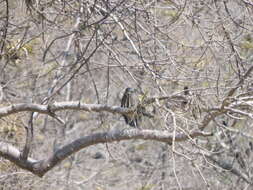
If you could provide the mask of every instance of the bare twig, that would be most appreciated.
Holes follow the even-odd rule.
[[[28,126],[25,127],[27,136],[26,137],[26,143],[24,148],[20,156],[20,158],[22,161],[26,161],[28,157],[31,147],[31,146],[33,139],[33,116],[34,112],[33,111],[30,115],[30,117],[29,121]]]

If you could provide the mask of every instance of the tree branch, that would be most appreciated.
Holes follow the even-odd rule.
[[[36,112],[49,115],[54,117],[54,112],[58,111],[67,110],[76,110],[83,111],[96,112],[100,112],[104,111],[112,113],[125,114],[130,113],[134,111],[134,108],[123,108],[119,106],[113,106],[98,104],[88,104],[82,103],[79,101],[67,101],[65,102],[56,102],[52,104],[47,105],[31,103],[24,103],[16,104],[5,107],[0,108],[0,118],[3,117],[16,113],[21,112],[27,111]],[[184,98],[180,96],[164,96],[166,97],[162,97],[148,98],[146,102],[144,103],[149,104],[155,102],[155,99],[160,100],[158,101],[167,99],[169,100],[173,100],[176,98],[182,98],[184,101]]]
[[[220,167],[226,171],[228,171],[242,179],[249,184],[252,184],[252,182],[246,174],[245,174],[241,171],[235,167],[230,163],[224,160],[219,160],[210,155],[205,154],[205,156]]]
[[[26,128],[26,141],[25,146],[20,156],[21,158],[19,159],[26,160],[27,160],[28,156],[30,152],[31,146],[33,139],[33,113],[34,113],[33,111],[30,115],[30,119],[28,123],[28,126],[24,127]]]
[[[107,132],[103,132],[97,133],[80,138],[68,144],[57,150],[53,153],[47,158],[43,160],[38,161],[31,158],[24,160],[20,159],[21,152],[13,146],[7,143],[0,142],[0,156],[1,156],[11,161],[17,165],[22,168],[30,171],[36,175],[41,177],[47,172],[63,160],[74,153],[80,150],[95,144],[112,142],[117,141],[134,139],[153,140],[162,142],[171,143],[173,139],[173,134],[166,131],[150,130],[128,129],[123,129],[121,130],[112,130]],[[189,134],[178,133],[175,137],[175,141],[185,141],[190,138],[194,138],[200,136],[211,136],[211,133],[206,133],[199,131],[194,131]]]

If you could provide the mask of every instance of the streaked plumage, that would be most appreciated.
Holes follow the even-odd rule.
[[[121,107],[128,108],[130,108],[138,105],[138,100],[137,93],[136,89],[130,88],[126,88],[126,89],[121,100]],[[139,114],[137,112],[130,115],[123,115],[124,118],[126,123],[127,124],[133,127],[138,127],[138,121],[140,118]]]

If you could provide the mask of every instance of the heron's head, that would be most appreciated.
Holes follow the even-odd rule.
[[[137,92],[137,89],[132,88],[128,87],[127,89],[126,87],[125,93],[130,94]]]

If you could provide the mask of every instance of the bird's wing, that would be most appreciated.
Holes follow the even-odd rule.
[[[126,100],[127,98],[126,93],[124,93],[122,98],[121,101],[121,107],[127,107],[125,106]]]
[[[130,107],[130,101],[129,103],[130,99],[129,101],[129,96],[127,92],[125,92],[122,98],[121,103],[121,107],[128,107],[126,108]]]

